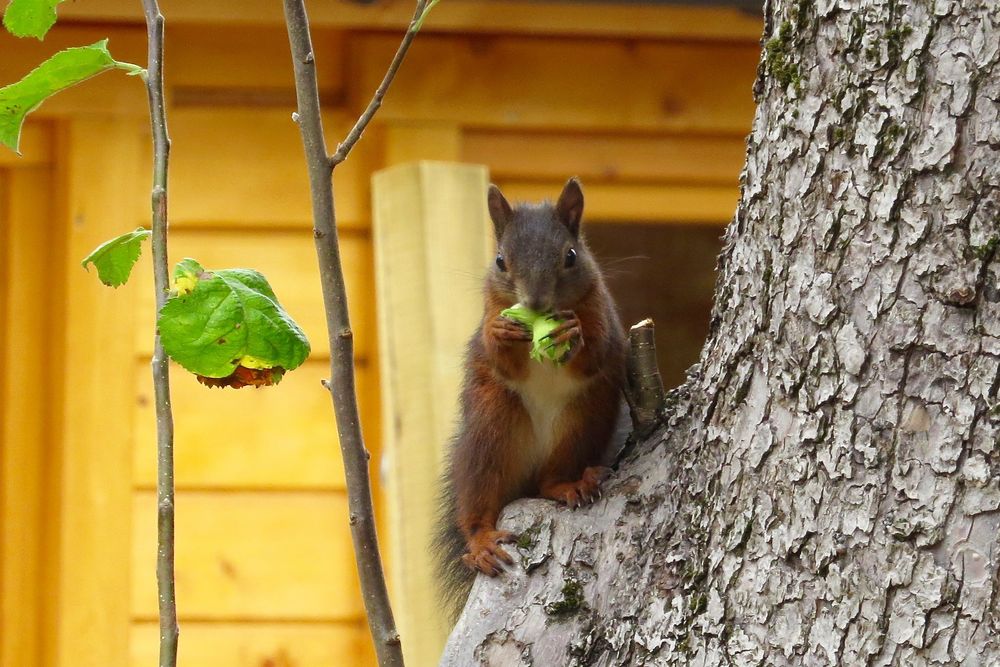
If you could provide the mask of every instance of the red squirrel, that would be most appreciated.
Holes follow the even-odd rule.
[[[584,198],[578,179],[569,179],[556,203],[510,205],[498,187],[490,185],[487,203],[495,234],[498,254],[485,279],[483,320],[468,343],[459,422],[444,478],[443,533],[438,538],[445,582],[453,599],[466,592],[472,578],[454,566],[459,563],[493,577],[514,561],[503,545],[515,541],[516,535],[495,527],[502,507],[515,499],[538,495],[573,507],[592,502],[600,496],[600,485],[612,471],[603,466],[622,405],[626,357],[625,333],[601,272],[581,233]],[[502,316],[500,312],[518,302],[536,312],[554,312],[563,322],[550,333],[551,345],[570,344],[559,363],[529,359],[532,335],[526,327]]]

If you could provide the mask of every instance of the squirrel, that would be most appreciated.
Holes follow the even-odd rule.
[[[440,531],[436,541],[443,594],[456,616],[464,602],[476,571],[495,577],[514,561],[503,545],[515,541],[518,536],[495,527],[502,507],[520,497],[542,496],[575,508],[600,498],[600,485],[612,471],[604,465],[621,410],[626,361],[626,338],[617,310],[602,274],[581,233],[584,198],[578,179],[569,179],[556,203],[524,204],[512,207],[497,186],[491,184],[487,198],[498,254],[485,279],[483,319],[467,345],[458,429],[452,440],[442,485]],[[553,312],[562,322],[548,335],[552,345],[569,344],[558,362],[529,360],[533,334],[524,326],[500,314],[517,302],[538,313]]]

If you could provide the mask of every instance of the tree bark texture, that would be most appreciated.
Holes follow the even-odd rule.
[[[685,385],[668,394],[664,428],[631,451],[595,506],[573,512],[538,499],[508,506],[501,528],[522,532],[519,566],[500,579],[479,577],[443,657],[443,665],[1000,665],[1000,256],[1000,4],[993,0],[780,0],[767,5],[763,57],[754,91],[759,106],[750,136],[739,209],[725,235],[710,336]]]

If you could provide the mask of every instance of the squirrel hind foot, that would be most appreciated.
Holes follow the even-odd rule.
[[[612,473],[612,469],[604,466],[592,466],[585,469],[580,480],[573,482],[563,482],[545,485],[540,489],[542,497],[554,500],[575,509],[587,504],[591,504],[602,497],[600,486]]]
[[[518,536],[512,532],[506,531],[493,530],[491,531],[482,531],[469,540],[468,547],[469,551],[461,559],[464,564],[471,569],[493,577],[500,575],[504,572],[503,564],[514,565],[514,559],[499,545],[516,542]]]

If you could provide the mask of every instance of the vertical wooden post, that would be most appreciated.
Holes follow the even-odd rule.
[[[380,346],[380,374],[383,400],[384,486],[386,493],[391,577],[397,616],[407,664],[421,665],[436,664],[449,629],[437,601],[430,544],[435,528],[437,482],[446,445],[453,429],[465,344],[482,314],[481,278],[493,248],[486,207],[488,177],[485,167],[439,162],[421,162],[400,165],[380,172],[373,177],[373,219]]]
[[[0,256],[3,267],[0,304],[0,319],[4,333],[0,346],[0,527],[0,642],[0,665],[40,665],[41,642],[43,529],[45,500],[45,460],[50,444],[48,424],[53,403],[48,390],[51,369],[48,362],[52,338],[47,335],[50,307],[46,294],[54,281],[45,268],[52,251],[51,209],[50,205],[51,171],[44,165],[0,171]]]
[[[65,247],[64,310],[57,325],[62,334],[65,353],[60,374],[65,399],[62,420],[61,484],[58,559],[59,574],[56,667],[124,667],[128,659],[129,615],[129,573],[120,566],[129,561],[131,526],[131,482],[132,396],[131,370],[133,363],[133,290],[127,286],[112,291],[79,268],[79,260],[105,239],[135,228],[144,216],[143,196],[148,189],[138,175],[142,130],[137,122],[119,117],[70,121],[64,152],[66,209],[62,225]]]

